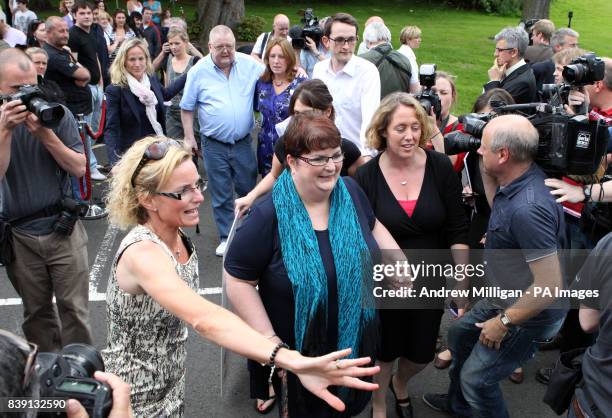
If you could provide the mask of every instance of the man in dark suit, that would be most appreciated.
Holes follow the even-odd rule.
[[[508,27],[499,32],[495,37],[496,45],[494,54],[495,58],[493,66],[488,70],[489,80],[484,86],[485,92],[494,88],[502,88],[511,94],[517,104],[535,102],[537,97],[537,93],[535,77],[529,65],[527,65],[523,57],[528,45],[529,41],[527,33],[521,27]]]
[[[552,35],[550,43],[554,53],[558,52],[565,49],[578,47],[578,41],[579,33],[569,28],[561,28]],[[532,65],[532,69],[536,78],[536,84],[538,91],[541,91],[543,84],[554,84],[555,82],[554,75],[555,65],[551,57],[551,59]]]

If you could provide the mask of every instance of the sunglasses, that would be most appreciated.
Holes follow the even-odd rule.
[[[168,151],[171,146],[175,146],[181,148],[183,147],[178,141],[170,139],[165,141],[157,141],[150,144],[146,148],[144,153],[131,178],[131,183],[132,187],[135,187],[135,181],[138,175],[147,162],[152,161],[156,161],[160,160],[165,157]]]
[[[27,359],[23,373],[24,375],[22,383],[22,389],[25,390],[28,386],[33,375],[35,375],[35,362],[38,351],[38,347],[36,344],[29,342],[22,338],[10,332],[0,329],[0,337],[3,337],[7,339],[21,351]]]

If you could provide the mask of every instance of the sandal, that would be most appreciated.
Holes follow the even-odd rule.
[[[264,400],[260,399],[256,399],[255,405],[255,409],[257,413],[261,415],[265,415],[269,413],[274,407],[276,402],[276,395],[271,395],[268,399]],[[260,409],[260,406],[264,406],[267,402],[271,402],[263,409]],[[258,405],[259,400],[264,402],[260,405]]]
[[[393,374],[390,381],[389,387],[393,395],[395,401],[395,405],[397,414],[400,418],[413,418],[413,411],[410,396],[399,400],[395,391],[393,383],[393,379],[395,375]]]

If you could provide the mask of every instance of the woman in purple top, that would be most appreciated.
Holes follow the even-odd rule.
[[[264,176],[271,170],[274,147],[279,137],[274,126],[289,117],[289,105],[290,99],[295,89],[306,78],[296,77],[296,63],[295,52],[289,41],[283,38],[274,38],[269,41],[264,54],[265,71],[256,86],[254,105],[255,110],[261,113],[261,129],[258,136],[257,156],[259,173]]]

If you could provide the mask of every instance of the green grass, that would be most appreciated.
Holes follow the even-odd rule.
[[[487,71],[493,62],[494,36],[502,27],[518,25],[519,17],[490,15],[475,11],[458,10],[419,2],[403,0],[366,1],[362,0],[331,3],[325,2],[285,2],[278,0],[246,0],[246,14],[261,16],[267,21],[266,31],[271,25],[273,16],[278,13],[287,13],[293,25],[299,23],[298,11],[312,6],[316,15],[322,17],[341,11],[352,13],[360,23],[360,37],[367,18],[372,15],[381,15],[392,32],[395,48],[399,47],[399,32],[405,25],[418,25],[423,31],[421,47],[416,52],[418,63],[436,63],[439,70],[447,71],[457,76],[458,100],[454,113],[459,114],[468,112],[477,96],[482,92],[482,86],[487,80]],[[573,9],[572,27],[580,33],[581,46],[602,56],[612,57],[612,32],[609,27],[612,14],[612,0],[552,0],[550,17],[558,27],[567,26],[567,12]],[[187,18],[192,19],[195,15],[197,0],[178,1],[176,10],[182,6]],[[106,4],[112,10],[115,6],[115,1],[111,0]],[[47,16],[56,11],[49,11],[40,15]],[[169,1],[163,0],[162,6],[170,5]],[[120,5],[124,6],[125,2],[121,0]]]
[[[459,114],[470,111],[472,104],[482,91],[482,86],[487,80],[487,71],[493,62],[494,36],[502,27],[518,25],[519,17],[488,15],[480,12],[459,10],[399,0],[375,1],[366,3],[362,1],[341,4],[294,2],[289,6],[280,2],[246,0],[246,14],[262,16],[271,25],[273,16],[281,12],[287,14],[293,24],[299,21],[298,11],[312,6],[316,15],[321,18],[341,10],[350,13],[360,22],[360,37],[363,31],[363,24],[370,15],[381,15],[392,33],[394,46],[399,48],[399,32],[405,25],[417,25],[423,30],[421,47],[416,52],[418,63],[436,63],[438,69],[449,72],[457,76],[458,100],[454,113]],[[567,26],[567,10],[573,10],[572,27],[581,34],[580,41],[582,47],[592,50],[603,56],[612,56],[612,32],[609,25],[612,14],[612,2],[608,0],[576,1],[562,0],[553,0],[550,14],[557,27]]]

